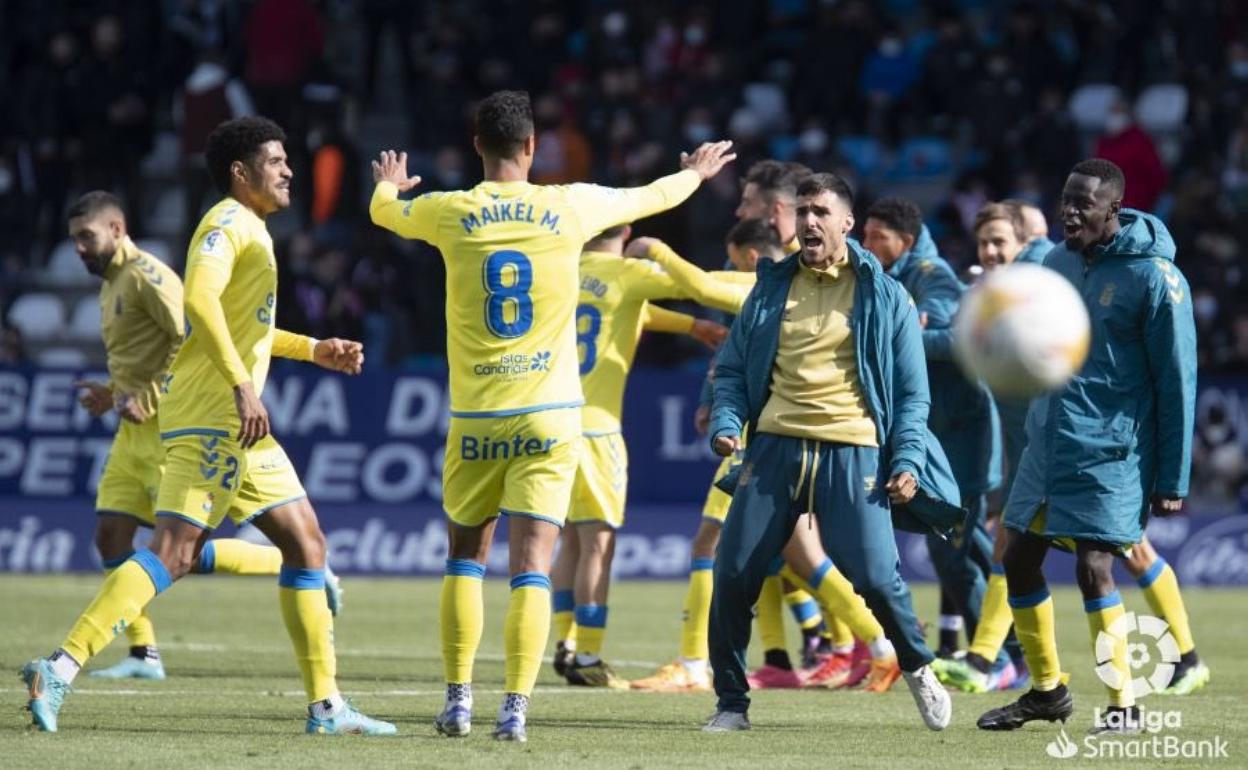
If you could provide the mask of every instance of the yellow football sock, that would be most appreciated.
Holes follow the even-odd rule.
[[[339,692],[336,683],[336,658],[333,640],[333,619],[324,598],[324,569],[282,567],[279,574],[279,597],[283,619],[292,643],[309,703],[327,699]]]
[[[828,636],[834,649],[840,651],[852,648],[855,643],[855,637],[849,625],[844,621],[830,612],[825,611],[824,620]]]
[[[575,621],[575,609],[574,592],[570,590],[557,590],[552,593],[552,617],[555,640],[567,642],[572,641],[574,647],[576,634]]]
[[[575,610],[576,625],[576,651],[587,656],[598,656],[603,648],[608,610],[606,605],[578,605]]]
[[[688,588],[685,599],[681,631],[680,656],[686,660],[705,660],[709,658],[709,616],[713,585],[713,576],[712,572],[714,560],[710,558],[696,558],[692,560]]]
[[[197,572],[206,574],[217,573],[240,575],[279,575],[282,564],[281,551],[277,547],[254,544],[237,538],[225,538],[217,540],[208,540],[201,550]]]
[[[1152,613],[1166,621],[1182,655],[1192,651],[1195,646],[1185,606],[1179,588],[1175,572],[1163,558],[1159,556],[1137,582],[1144,594]]]
[[[854,592],[852,585],[828,558],[812,575],[810,587],[823,607],[845,623],[853,635],[869,643],[884,636],[884,630],[865,603],[864,599]],[[796,574],[790,570],[786,575],[791,580],[802,582]]]
[[[145,605],[140,614],[131,621],[125,628],[125,634],[131,647],[156,647],[157,643],[154,631],[154,626]],[[127,555],[116,559],[104,560],[105,575],[111,574],[117,567],[125,563],[131,554]]]
[[[141,615],[145,607],[154,597],[172,584],[172,579],[166,568],[150,550],[139,550],[108,575],[91,603],[78,619],[60,647],[82,665],[106,646]]]
[[[1135,704],[1126,644],[1126,639],[1106,634],[1114,640],[1108,661],[1097,666],[1097,675],[1105,682],[1111,705],[1122,707],[1129,707]],[[1123,616],[1125,612],[1119,592],[1116,590],[1107,596],[1091,600],[1085,600],[1084,606],[1096,658],[1103,660],[1104,656],[1099,641],[1101,632],[1107,630],[1114,621]],[[1108,682],[1113,682],[1118,686],[1111,686]]]
[[[1065,676],[1062,671],[1057,651],[1053,602],[1047,587],[1031,594],[1009,597],[1008,602],[1013,614],[1016,633],[1023,648],[1025,658],[1033,680],[1033,688],[1039,691],[1052,691],[1065,682]]]
[[[483,631],[484,620],[483,589],[484,565],[467,559],[448,559],[441,590],[440,607],[440,623],[444,676],[448,684],[466,684],[472,681],[474,660]]]
[[[990,663],[995,660],[1009,633],[1013,618],[1007,599],[1008,593],[1006,579],[1001,565],[993,563],[981,609],[980,620],[968,652],[978,655]]]
[[[510,581],[511,595],[504,623],[505,669],[505,692],[530,696],[539,671],[550,625],[551,602],[549,577],[543,573],[528,572],[515,575]]]
[[[762,650],[787,650],[782,612],[783,598],[782,579],[776,575],[765,578],[756,606],[756,614]]]

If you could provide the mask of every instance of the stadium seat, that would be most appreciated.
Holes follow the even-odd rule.
[[[75,286],[89,284],[93,279],[84,266],[71,241],[65,240],[58,243],[50,256],[44,275],[50,283],[60,286]]]
[[[164,239],[152,238],[147,238],[136,241],[136,245],[140,250],[148,253],[155,257],[166,265],[171,265],[172,253],[167,243]]]
[[[1145,88],[1136,101],[1134,110],[1136,119],[1142,128],[1153,133],[1164,133],[1175,132],[1182,128],[1186,117],[1188,104],[1188,92],[1185,86],[1178,84],[1156,84]]]
[[[886,156],[885,151],[879,141],[872,137],[863,135],[859,136],[846,136],[838,138],[836,144],[838,151],[855,170],[860,177],[870,177],[876,175],[884,168]]]
[[[1082,131],[1098,133],[1103,129],[1112,106],[1122,97],[1119,87],[1106,83],[1092,83],[1079,86],[1072,94],[1068,103],[1068,108],[1071,118]]]
[[[68,329],[70,335],[75,339],[85,341],[95,341],[101,338],[101,329],[100,304],[98,298],[91,296],[86,296],[79,300],[73,310]]]
[[[88,363],[87,355],[79,348],[55,347],[43,350],[36,354],[36,361],[41,366],[47,367],[80,368],[85,367]]]
[[[30,340],[43,340],[54,339],[62,334],[65,324],[65,311],[61,300],[53,294],[41,292],[32,292],[18,297],[13,303],[8,312],[8,323],[18,329],[24,338]]]

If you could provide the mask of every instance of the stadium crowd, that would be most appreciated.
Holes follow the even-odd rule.
[[[166,0],[160,3],[0,2],[0,92],[8,94],[9,119],[0,123],[0,222],[8,235],[0,246],[0,361],[78,362],[98,359],[89,312],[74,313],[75,299],[92,299],[80,265],[64,241],[64,206],[83,190],[105,187],[123,195],[135,234],[177,267],[197,216],[211,203],[201,152],[207,132],[224,118],[253,112],[270,116],[290,130],[296,212],[277,224],[284,327],[324,336],[363,338],[376,359],[404,365],[443,357],[443,265],[426,246],[396,243],[365,223],[366,158],[384,142],[404,138],[427,190],[468,187],[479,172],[464,131],[474,100],[499,87],[522,87],[532,91],[541,140],[533,181],[635,184],[671,169],[676,152],[714,136],[729,135],[739,149],[738,174],[761,157],[792,159],[849,176],[864,210],[881,194],[903,194],[920,202],[942,252],[959,269],[975,262],[969,224],[984,201],[1014,196],[1052,210],[1063,175],[1074,161],[1091,153],[1115,160],[1127,172],[1127,203],[1162,215],[1178,242],[1180,263],[1193,284],[1202,372],[1248,372],[1248,310],[1233,300],[1244,292],[1248,213],[1248,12],[1235,0],[1080,2],[768,0],[725,15],[710,4],[360,0]],[[726,173],[680,210],[646,226],[699,265],[719,265],[738,192],[734,175]],[[668,340],[643,346],[641,361],[671,365],[698,354],[695,344]]]

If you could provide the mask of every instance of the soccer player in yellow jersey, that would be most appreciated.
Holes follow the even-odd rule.
[[[580,293],[576,312],[579,370],[586,403],[582,411],[583,442],[567,522],[576,526],[564,530],[559,556],[554,567],[552,605],[556,635],[556,669],[570,684],[625,689],[629,686],[600,658],[608,615],[607,599],[616,530],[624,523],[628,457],[621,429],[624,389],[643,328],[689,334],[715,347],[727,335],[725,326],[653,307],[648,300],[684,297],[684,292],[654,262],[622,258],[623,246],[632,231],[627,224],[606,229],[587,243],[579,261]]]
[[[847,626],[850,644],[825,659],[807,678],[811,686],[834,688],[850,685],[867,677],[865,689],[874,692],[887,691],[901,675],[894,648],[881,626],[849,582],[825,554],[813,521],[802,521],[782,554],[784,564],[776,563],[774,580],[782,576],[800,589],[811,592],[822,611]],[[759,259],[780,260],[785,253],[772,228],[764,226],[762,220],[746,220],[739,222],[729,234],[727,244],[730,256],[744,277],[725,281],[723,273],[708,274],[679,257],[673,250],[655,239],[641,238],[630,244],[629,253],[651,258],[697,302],[735,314],[739,312],[751,290],[755,275],[752,269]],[[633,688],[669,692],[707,689],[705,662],[706,638],[710,607],[700,604],[696,585],[691,585],[691,598],[686,601],[681,660],[662,667],[654,676],[633,682]],[[700,558],[712,562],[724,518],[710,515],[714,510],[709,502],[694,545],[695,568]],[[857,673],[850,657],[854,635],[866,643],[869,659]],[[731,472],[731,464],[721,467],[717,480]],[[779,601],[772,602],[771,613],[780,614]],[[699,642],[697,648],[686,644],[691,635]],[[700,593],[709,605],[710,588]],[[713,492],[731,498],[718,489]]]
[[[579,377],[575,317],[579,286],[577,266],[583,243],[604,229],[673,208],[733,158],[727,142],[705,144],[681,158],[683,170],[636,189],[611,189],[585,184],[542,186],[527,182],[536,142],[528,93],[502,90],[486,98],[476,107],[474,147],[482,157],[485,181],[470,190],[427,194],[405,202],[397,197],[420,182],[406,174],[406,154],[384,153],[373,167],[377,185],[369,208],[373,222],[404,237],[423,240],[441,249],[446,266],[448,349],[451,414],[443,476],[444,507],[449,520],[449,556],[441,597],[441,629],[447,691],[445,707],[434,723],[446,735],[464,735],[470,730],[472,665],[482,631],[482,576],[497,517],[508,515],[512,593],[505,621],[505,695],[493,735],[500,740],[525,741],[525,715],[550,627],[550,557],[568,508],[577,465],[583,396]]]
[[[125,217],[119,200],[109,192],[95,191],[83,195],[68,211],[69,234],[87,271],[102,278],[100,301],[102,334],[107,354],[109,382],[79,381],[82,405],[96,418],[114,409],[121,419],[96,491],[96,544],[106,571],[119,567],[132,553],[137,526],[155,526],[155,500],[164,470],[164,450],[160,440],[156,413],[161,382],[184,335],[183,286],[175,272],[154,257],[139,250],[127,235]],[[231,538],[206,541],[193,569],[200,573],[278,574],[282,559],[278,549]],[[145,610],[124,629],[130,645],[129,655],[111,667],[91,672],[94,677],[115,678],[165,679],[165,672],[156,643],[153,623]],[[332,611],[336,612],[338,593],[336,581],[326,581]]]
[[[336,371],[358,374],[364,358],[360,344],[336,339],[319,341],[275,329],[276,263],[264,219],[289,205],[290,171],[283,146],[285,133],[268,119],[247,117],[220,124],[208,138],[205,159],[215,184],[226,197],[206,214],[191,241],[187,261],[184,306],[188,331],[164,381],[159,417],[166,464],[156,503],[156,527],[148,548],[136,552],[108,576],[96,597],[52,656],[31,661],[23,670],[36,726],[55,732],[60,708],[78,670],[141,614],[148,603],[191,569],[204,539],[227,515],[236,522],[250,521],[282,551],[279,592],[282,615],[295,650],[309,702],[306,730],[311,733],[394,734],[394,725],[365,717],[342,698],[336,684],[331,614],[323,598],[325,540],[313,509],[285,453],[269,433],[268,416],[260,399],[272,354],[308,361]]]

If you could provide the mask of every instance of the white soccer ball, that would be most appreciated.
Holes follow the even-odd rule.
[[[1090,339],[1090,328],[1088,314],[1081,297],[1070,283],[1055,271],[1035,264],[1013,264],[994,270],[964,294],[953,328],[955,357],[970,378],[983,380],[995,394],[1011,398],[1029,398],[1061,388],[1078,372],[1087,356]]]

